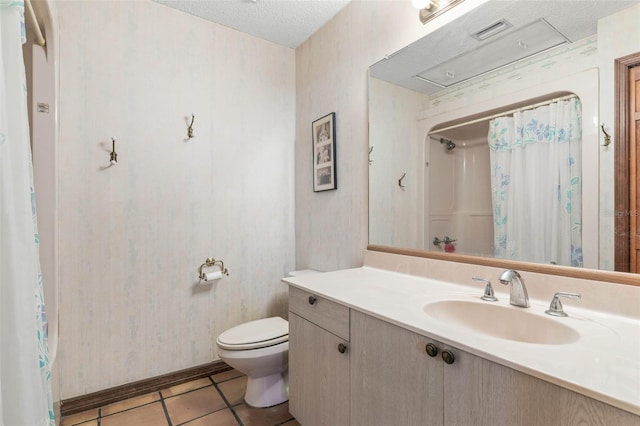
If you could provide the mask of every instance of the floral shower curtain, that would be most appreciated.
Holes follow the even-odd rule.
[[[25,67],[22,54],[22,45],[25,41],[24,6],[22,1],[0,0],[0,426],[34,426],[55,425],[52,403],[43,289],[38,256],[38,238],[27,110]]]
[[[583,266],[581,208],[582,200],[581,159],[581,105],[578,98],[570,98],[532,109],[515,112],[512,117],[499,117],[490,122],[489,136],[494,224],[494,236],[495,256],[502,258],[576,266]]]

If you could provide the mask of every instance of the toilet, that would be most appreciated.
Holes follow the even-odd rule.
[[[252,407],[269,407],[288,401],[288,371],[289,325],[287,321],[280,317],[271,317],[241,324],[225,331],[218,336],[216,343],[219,357],[230,366],[247,376],[247,387],[244,399]]]

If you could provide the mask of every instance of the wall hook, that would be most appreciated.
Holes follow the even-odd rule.
[[[191,122],[188,127],[187,132],[188,139],[190,139],[194,137],[193,130],[193,125],[195,118],[194,114],[192,112],[192,118]]]
[[[369,165],[372,165],[373,161],[371,158],[371,155],[374,148],[375,147],[371,146],[368,152],[369,156],[368,157],[368,161]]]
[[[112,137],[112,150],[110,153],[110,163],[112,166],[117,164],[117,154],[115,151],[115,142],[116,142],[115,138]]]
[[[601,129],[604,134],[604,141],[603,146],[608,146],[611,142],[611,137],[606,131],[604,127],[604,122],[601,126]]]
[[[398,184],[400,188],[404,190],[404,188],[407,186],[403,184],[403,180],[406,176],[407,173],[405,171],[398,181]]]

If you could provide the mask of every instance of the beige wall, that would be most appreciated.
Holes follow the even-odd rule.
[[[60,34],[59,256],[60,310],[60,347],[58,359],[62,400],[71,397],[217,360],[215,337],[231,325],[270,315],[286,315],[286,289],[279,279],[294,267],[293,177],[295,94],[294,51],[188,15],[149,1],[107,2],[58,2]],[[209,286],[197,286],[197,268],[209,256],[224,260],[231,275]],[[111,136],[117,137],[118,165],[108,168]],[[187,119],[194,112],[194,139],[186,141]]]

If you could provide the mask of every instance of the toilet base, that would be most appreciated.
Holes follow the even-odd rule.
[[[246,393],[244,399],[249,406],[260,408],[269,407],[283,403],[289,399],[288,390],[288,374],[277,373],[272,375],[261,377],[256,377],[252,378],[248,376]]]

